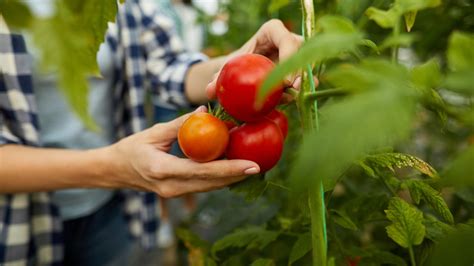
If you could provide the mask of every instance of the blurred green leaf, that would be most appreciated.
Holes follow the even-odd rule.
[[[390,146],[407,137],[413,116],[414,107],[413,102],[415,98],[410,92],[407,74],[402,67],[394,65],[388,68],[380,68],[380,63],[363,63],[359,66],[354,66],[353,75],[345,78],[353,83],[348,85],[360,90],[364,89],[369,91],[351,96],[341,101],[321,109],[321,126],[319,132],[307,135],[303,143],[297,152],[298,156],[296,162],[293,166],[290,178],[298,193],[315,182],[322,178],[325,184],[329,184],[334,180],[353,162],[363,157],[368,152],[377,148]],[[384,112],[374,112],[374,110],[384,110]],[[364,85],[363,89],[357,85]]]
[[[407,31],[408,32],[410,32],[415,22],[416,17],[417,13],[417,11],[412,11],[405,14],[404,15],[405,23]]]
[[[357,31],[352,21],[344,17],[340,16],[329,15],[325,15],[318,20],[316,25],[316,29],[318,32],[333,33],[345,33],[347,34],[356,33]]]
[[[385,39],[379,47],[381,51],[382,50],[396,46],[407,47],[411,45],[415,40],[415,35],[411,34],[403,33],[396,36],[391,35]]]
[[[444,85],[448,88],[458,92],[470,95],[474,95],[474,66],[473,68],[460,71],[459,71],[448,73],[444,81]]]
[[[32,14],[28,6],[18,0],[2,0],[0,3],[0,14],[4,19],[8,26],[14,28],[25,28],[31,26],[31,23],[33,20]]]
[[[363,266],[364,265],[369,265],[373,266],[378,265],[387,265],[406,266],[407,264],[404,259],[392,253],[386,251],[380,250],[374,249],[376,250],[370,250],[372,251],[368,254],[362,257],[362,258],[359,265]]]
[[[432,59],[423,64],[415,66],[411,71],[411,80],[413,81],[414,85],[420,88],[425,89],[432,89],[436,88],[440,85],[442,77],[441,76],[440,66],[438,60]]]
[[[286,6],[290,3],[290,0],[271,0],[271,1],[268,7],[268,11],[270,14],[273,13]]]
[[[297,261],[297,260],[301,258],[309,252],[311,251],[312,247],[311,237],[311,233],[306,233],[299,235],[299,236],[297,240],[293,246],[291,250],[288,264],[290,265]]]
[[[423,222],[426,228],[426,237],[434,242],[437,242],[446,235],[454,230],[454,227],[440,221],[436,218],[431,215],[426,215],[426,216]]]
[[[368,8],[365,14],[370,18],[368,19],[374,20],[380,27],[385,28],[393,28],[398,22],[400,14],[396,11],[398,10],[392,8],[387,11],[382,10],[374,7],[369,7],[371,8]]]
[[[474,151],[474,145],[471,145],[453,161],[446,168],[441,174],[443,178],[443,183],[450,185],[459,186],[474,186]]]
[[[274,266],[275,264],[275,263],[272,259],[260,258],[256,260],[250,265],[253,266]]]
[[[262,85],[259,90],[258,99],[261,100],[273,90],[275,85],[279,83],[288,75],[295,72],[309,64],[318,63],[326,59],[337,57],[342,53],[354,50],[362,38],[360,34],[323,33],[309,40],[302,46],[298,52],[288,59],[277,65],[268,76]]]
[[[425,227],[422,222],[423,220],[423,213],[415,207],[409,204],[403,200],[397,197],[393,197],[390,201],[388,210],[385,211],[388,219],[393,223],[386,227],[388,236],[398,244],[405,248],[409,248],[412,246],[421,244],[425,236]]]
[[[448,64],[449,68],[453,71],[457,71],[468,70],[472,71],[474,68],[474,49],[471,48],[474,47],[474,34],[456,31],[450,35],[447,54]],[[471,71],[471,75],[473,74]]]
[[[251,226],[234,232],[229,234],[215,242],[212,248],[212,254],[216,257],[218,252],[233,247],[238,248],[255,249],[260,250],[264,249],[267,245],[276,240],[279,235],[279,232],[265,230],[264,228],[255,226]]]
[[[255,200],[263,194],[266,189],[268,185],[268,184],[267,180],[266,182],[263,175],[253,175],[239,182],[232,185],[231,184],[230,190],[238,193],[244,195],[244,196],[247,201],[253,201]]]
[[[411,196],[415,203],[419,205],[421,198],[425,201],[446,221],[451,224],[453,224],[454,220],[453,216],[450,211],[449,208],[444,200],[441,196],[440,192],[437,191],[429,185],[424,182],[420,180],[413,179],[409,179],[404,182],[408,187]]]
[[[99,75],[96,54],[100,44],[104,39],[107,23],[114,20],[117,9],[117,5],[114,0],[100,1],[87,0],[87,1],[69,1],[56,1],[56,11],[53,16],[42,19],[36,19],[31,28],[34,41],[41,53],[41,62],[44,70],[57,72],[60,87],[65,95],[72,108],[88,128],[98,130],[96,123],[88,112],[88,87],[87,78],[91,75]]]
[[[438,242],[431,256],[429,261],[429,265],[434,266],[444,266],[446,265],[455,266],[472,265],[474,261],[474,253],[472,250],[473,246],[472,245],[474,237],[474,228],[471,226],[466,226],[453,232],[452,232]]]
[[[369,18],[369,19],[374,20],[377,24],[383,28],[393,28],[399,21],[401,16],[408,13],[408,19],[405,15],[405,21],[409,32],[414,23],[416,15],[416,12],[423,9],[435,7],[441,4],[441,0],[396,0],[392,7],[388,10],[382,10],[375,7],[371,7],[367,9],[366,14]]]
[[[359,229],[358,228],[356,224],[354,224],[354,223],[348,215],[342,211],[339,211],[334,209],[330,211],[330,218],[337,224],[346,229],[355,231]]]
[[[321,79],[328,82],[335,87],[346,89],[353,91],[365,91],[380,88],[384,88],[396,90],[400,86],[408,86],[405,84],[401,84],[407,77],[407,73],[404,68],[384,60],[367,59],[356,65],[341,64],[326,73]]]
[[[404,13],[422,10],[428,8],[432,8],[440,5],[441,4],[441,0],[396,0],[395,2],[395,6],[399,7],[400,9],[401,14],[406,14]]]

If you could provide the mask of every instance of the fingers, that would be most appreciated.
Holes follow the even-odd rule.
[[[218,76],[220,72],[219,70],[214,76],[212,81],[207,85],[206,90],[206,94],[209,100],[210,99],[215,99],[216,97],[216,85]]]
[[[225,187],[231,184],[242,180],[246,178],[246,176],[234,176],[236,177],[231,177],[219,179],[206,180],[198,179],[181,180],[177,179],[170,179],[161,181],[156,184],[156,192],[161,196],[167,198],[175,197],[190,193],[203,192],[211,191]]]
[[[220,179],[245,175],[255,174],[260,171],[259,165],[251,161],[243,160],[218,160],[205,163],[198,163],[188,159],[182,159],[174,157],[174,159],[169,161],[166,165],[162,165],[163,169],[158,169],[166,172],[162,175],[166,178],[184,179],[191,180],[200,179],[205,180]]]

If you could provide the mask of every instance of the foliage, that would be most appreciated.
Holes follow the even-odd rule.
[[[359,265],[465,265],[473,262],[471,251],[474,195],[472,173],[474,130],[473,96],[474,46],[472,3],[464,0],[360,0],[316,0],[316,36],[308,40],[295,55],[279,63],[260,90],[261,97],[289,74],[300,73],[311,65],[320,82],[317,92],[305,90],[298,95],[298,106],[289,104],[282,107],[290,118],[290,129],[283,157],[278,167],[262,176],[254,176],[234,186],[230,192],[206,205],[223,216],[211,227],[216,233],[209,241],[187,229],[178,230],[178,235],[188,250],[188,260],[193,265],[311,265],[314,232],[312,224],[310,196],[318,185],[324,183],[325,221],[328,244],[327,265],[343,265],[356,258],[360,259]],[[98,73],[94,54],[102,40],[107,21],[112,21],[117,7],[114,1],[57,1],[58,13],[47,19],[34,18],[20,1],[0,1],[0,11],[9,25],[31,30],[44,56],[44,66],[58,71],[66,93],[78,113],[91,125],[87,117],[85,76]],[[301,25],[300,2],[285,0],[220,1],[220,15],[227,15],[229,29],[222,37],[208,33],[208,46],[220,53],[236,48],[248,39],[264,21],[272,17],[281,17],[288,26]],[[299,114],[309,114],[310,118],[319,118],[319,131],[305,130],[300,126],[306,122]],[[203,15],[200,22],[210,25],[216,18]],[[40,38],[51,29],[56,29],[49,39]],[[313,104],[315,99],[318,105],[317,112]]]

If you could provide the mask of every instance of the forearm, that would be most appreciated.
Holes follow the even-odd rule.
[[[206,94],[206,86],[213,80],[214,76],[222,67],[226,60],[226,55],[221,57],[214,58],[210,60],[196,64],[195,64],[190,68],[186,78],[185,85],[185,92],[188,99],[191,103],[196,104],[203,104],[209,101]]]
[[[30,192],[47,191],[70,188],[110,188],[114,186],[114,182],[110,176],[110,165],[104,149],[84,150],[85,151],[39,148],[35,148],[17,145],[0,146],[0,193],[13,193]]]

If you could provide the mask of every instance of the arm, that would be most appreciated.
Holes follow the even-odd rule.
[[[11,144],[0,146],[0,193],[12,193],[46,191],[67,188],[84,187],[93,188],[130,188],[155,192],[163,197],[172,197],[193,192],[207,191],[224,187],[232,183],[242,180],[247,175],[259,172],[258,165],[252,162],[243,160],[222,160],[205,163],[197,163],[190,160],[175,157],[167,153],[176,137],[180,126],[190,114],[187,114],[167,123],[157,124],[151,128],[128,137],[108,147],[84,151],[78,151],[38,148],[34,148]],[[204,107],[196,111],[205,111]]]

